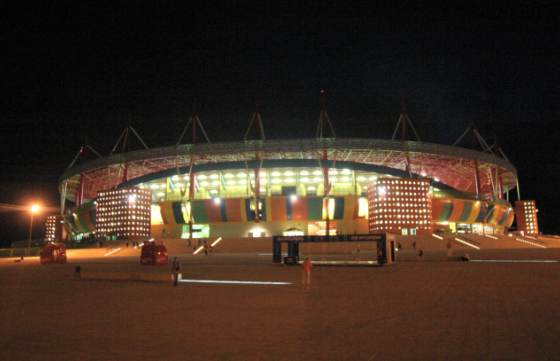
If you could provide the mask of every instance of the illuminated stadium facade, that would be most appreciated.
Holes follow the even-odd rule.
[[[116,189],[138,188],[151,191],[151,236],[158,238],[240,237],[311,234],[359,234],[383,230],[413,235],[424,232],[441,232],[503,233],[513,224],[514,212],[508,200],[509,191],[517,186],[517,171],[507,158],[488,147],[475,129],[470,129],[482,142],[484,150],[480,151],[454,146],[405,139],[407,125],[416,133],[406,113],[401,114],[393,139],[336,138],[323,136],[323,125],[331,126],[326,111],[322,110],[316,139],[265,140],[259,113],[254,113],[246,137],[253,124],[260,127],[261,139],[218,143],[196,143],[196,129],[206,135],[196,114],[191,118],[177,145],[117,153],[118,142],[110,156],[72,164],[60,178],[61,203],[67,228],[72,239],[95,234],[96,199],[101,192]],[[191,144],[182,144],[182,138],[190,124],[193,136]],[[386,197],[376,187],[392,187],[400,187]],[[417,193],[421,198],[423,210],[413,210]],[[130,126],[118,140],[126,139],[126,132],[136,132]],[[395,139],[399,129],[402,134],[402,139]],[[426,188],[415,188],[417,183]]]

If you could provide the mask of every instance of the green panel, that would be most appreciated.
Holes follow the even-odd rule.
[[[206,210],[204,201],[193,201],[191,208],[194,220],[194,222],[199,223],[207,223],[208,221],[208,217],[206,213]]]
[[[311,220],[322,220],[323,199],[318,197],[309,197],[308,199],[307,197],[308,215],[308,219]]]
[[[503,226],[505,225],[508,219],[509,215],[512,210],[511,208],[508,208],[504,213],[500,220],[498,221],[498,225]]]
[[[344,213],[344,197],[336,197],[335,200],[334,219],[339,220],[339,219],[343,219]]]
[[[450,201],[449,203],[445,203],[442,208],[442,210],[440,216],[439,221],[448,221],[452,213],[453,209],[453,205]]]
[[[472,211],[473,203],[474,202],[467,201],[463,201],[463,210],[460,216],[459,221],[460,222],[466,222],[470,217]]]

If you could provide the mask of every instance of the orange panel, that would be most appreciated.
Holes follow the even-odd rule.
[[[284,221],[288,220],[287,216],[286,207],[286,201],[287,201],[286,197],[271,197],[270,200],[271,214],[271,218],[269,218],[273,221]]]
[[[451,215],[448,221],[455,222],[459,221],[463,211],[464,205],[464,201],[462,200],[453,199],[452,201],[453,207]]]

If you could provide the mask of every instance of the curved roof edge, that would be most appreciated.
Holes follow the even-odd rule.
[[[320,139],[308,138],[306,139],[264,140],[195,144],[184,144],[176,146],[170,146],[127,152],[93,160],[83,163],[68,169],[59,177],[59,182],[82,172],[131,161],[157,158],[182,156],[191,154],[218,155],[259,151],[268,152],[297,152],[320,151],[326,147],[332,149],[344,149],[348,150],[357,149],[375,149],[387,151],[393,151],[423,153],[471,159],[498,165],[510,171],[517,177],[517,170],[510,162],[493,154],[483,152],[455,146],[424,142],[393,140],[358,138],[326,138]]]

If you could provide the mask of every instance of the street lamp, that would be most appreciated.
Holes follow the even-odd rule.
[[[28,239],[27,256],[30,256],[30,252],[32,236],[33,219],[35,214],[39,213],[41,209],[41,206],[37,204],[32,204],[29,209],[30,215],[30,220],[29,235]]]

